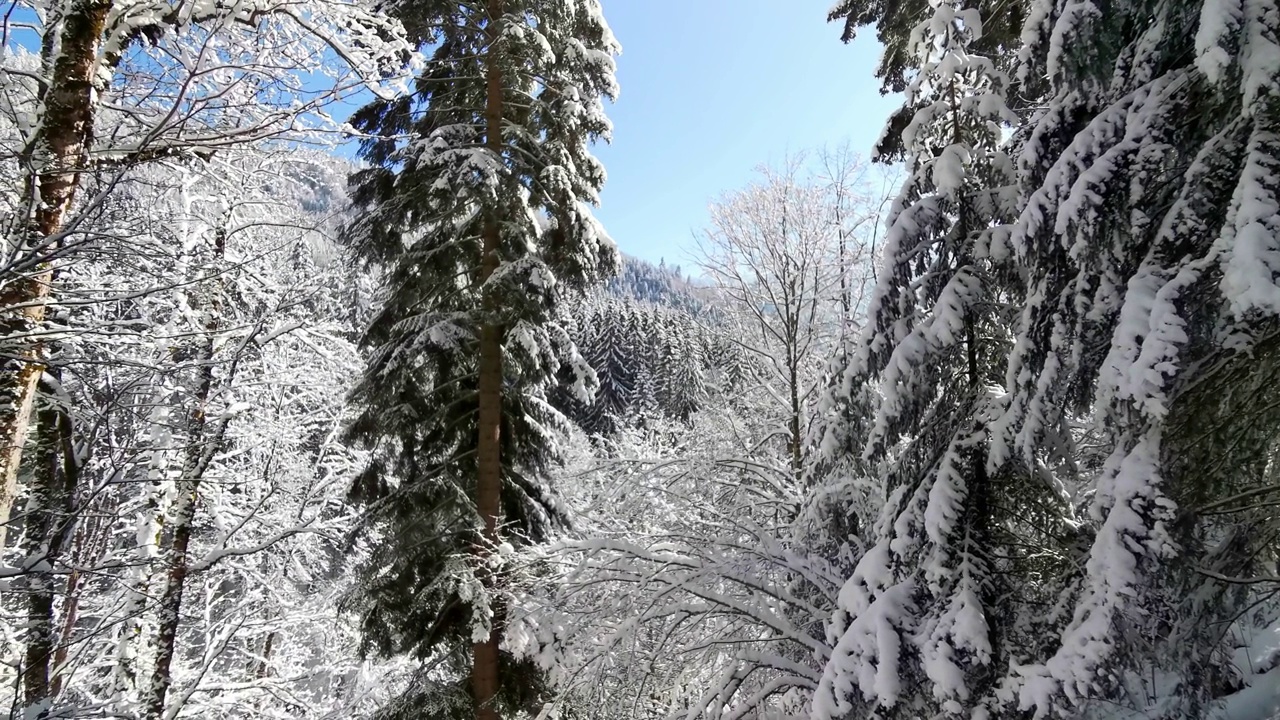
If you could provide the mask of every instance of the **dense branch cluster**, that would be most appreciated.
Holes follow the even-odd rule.
[[[622,256],[593,214],[606,177],[592,144],[609,140],[617,45],[598,0],[152,2],[148,0],[42,0],[12,5],[0,43],[0,705],[10,718],[401,718],[710,720],[996,718],[1263,720],[1280,716],[1280,6],[1273,0],[842,0],[829,13],[847,39],[872,26],[885,50],[876,75],[903,99],[866,163],[846,147],[793,156],[712,201],[691,268]],[[356,161],[337,158],[337,135],[358,139]],[[357,93],[364,104],[344,124],[333,117]]]

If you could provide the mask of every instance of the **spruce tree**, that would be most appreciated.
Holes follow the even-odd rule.
[[[628,402],[629,419],[633,422],[643,422],[645,418],[655,416],[660,410],[659,386],[660,382],[659,352],[666,339],[666,328],[660,323],[653,305],[633,305],[625,319],[623,335],[628,343],[635,380]]]
[[[1024,36],[1020,74],[1049,78],[1052,94],[1034,118],[1018,159],[1022,213],[1012,229],[1011,246],[1027,274],[1028,291],[1006,375],[1012,401],[996,424],[996,460],[1077,465],[1072,427],[1092,420],[1105,461],[1088,470],[1090,494],[1082,515],[1090,530],[1062,596],[1063,619],[1038,657],[1026,659],[1007,681],[1011,704],[1038,713],[1076,713],[1098,697],[1147,717],[1205,718],[1250,669],[1230,661],[1232,636],[1248,636],[1254,614],[1275,614],[1274,585],[1257,579],[1275,559],[1276,519],[1258,498],[1275,495],[1274,462],[1280,419],[1274,382],[1280,363],[1280,114],[1280,13],[1275,2],[1133,1],[1105,4],[1037,2]]]
[[[707,331],[693,320],[686,311],[641,300],[615,297],[602,293],[580,303],[571,317],[573,340],[599,380],[591,404],[576,401],[568,391],[560,390],[552,396],[552,402],[589,434],[606,437],[647,416],[687,420],[701,405],[707,394],[707,384],[704,377],[708,364],[704,346]]]
[[[881,94],[904,93],[908,101],[891,115],[876,148],[884,155],[900,155],[912,151],[903,134],[919,110],[925,108],[926,98],[908,90],[919,82],[920,60],[917,33],[922,23],[933,17],[937,3],[930,0],[838,0],[828,13],[828,20],[839,22],[843,27],[841,39],[848,43],[855,38],[860,27],[874,25],[877,39],[884,48],[875,74],[882,81]],[[1027,0],[970,0],[956,5],[972,17],[981,17],[981,31],[968,42],[967,52],[987,59],[997,71],[1008,74],[1016,61],[1021,33],[1029,13]],[[1035,100],[1041,84],[1036,76],[1023,78],[1023,92],[1009,92],[1004,99],[1008,106],[1017,109]]]
[[[581,427],[589,433],[610,434],[618,430],[630,413],[638,378],[636,350],[639,344],[636,338],[628,335],[627,323],[635,311],[634,305],[619,300],[606,298],[594,304],[585,324],[581,345],[584,356],[595,372],[598,379],[598,387],[591,403],[584,408],[577,418]]]
[[[542,472],[556,457],[556,431],[564,420],[545,400],[559,372],[567,363],[577,390],[585,395],[595,379],[560,322],[565,297],[616,271],[617,251],[590,213],[604,180],[603,166],[589,153],[589,143],[610,134],[601,99],[616,95],[613,55],[619,50],[595,0],[494,0],[462,2],[425,1],[397,3],[390,8],[432,53],[411,94],[369,104],[352,121],[369,136],[360,152],[370,167],[352,176],[353,198],[364,214],[349,230],[351,240],[367,259],[387,266],[384,304],[364,338],[371,355],[366,374],[353,395],[359,412],[351,436],[378,449],[377,459],[354,488],[369,499],[381,542],[366,570],[364,586],[349,604],[361,617],[367,651],[413,655],[424,663],[414,685],[387,711],[388,716],[494,718],[537,701],[542,680],[536,668],[502,650],[506,548],[547,537],[562,514]]]
[[[659,405],[664,415],[686,421],[702,404],[707,394],[703,374],[704,360],[695,339],[699,330],[684,313],[670,310],[656,309],[659,320],[657,327],[665,329],[658,347],[656,359]]]
[[[989,58],[981,55],[985,17],[962,1],[934,0],[910,30],[915,71],[905,93],[910,122],[886,132],[900,141],[901,155],[882,153],[879,159],[905,159],[909,173],[889,216],[881,273],[869,307],[868,326],[834,381],[833,398],[824,403],[831,437],[823,444],[829,464],[856,472],[860,464],[838,456],[861,453],[862,468],[882,467],[883,512],[865,537],[869,547],[844,587],[828,636],[834,647],[814,700],[815,717],[832,720],[861,712],[877,717],[978,716],[989,704],[1008,655],[997,620],[1011,589],[997,549],[1016,544],[1006,535],[1017,511],[1013,503],[997,503],[1012,481],[987,472],[988,420],[1000,406],[1000,394],[990,390],[1001,378],[1007,308],[1016,287],[1003,260],[1008,255],[998,226],[1012,219],[1012,167],[1001,147],[1001,127],[1017,120],[1003,99],[1011,83]],[[864,427],[847,417],[849,407],[875,409],[873,421]],[[867,384],[883,395],[878,405],[862,394]]]

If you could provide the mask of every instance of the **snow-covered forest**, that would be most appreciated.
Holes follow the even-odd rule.
[[[231,718],[625,720],[1273,720],[1280,717],[1280,4],[1272,0],[839,0],[824,19],[833,45],[873,33],[883,50],[875,78],[902,100],[873,147],[813,144],[713,197],[688,262],[654,264],[621,252],[597,217],[620,47],[607,21],[614,0],[11,0],[0,26],[0,708],[11,720]]]

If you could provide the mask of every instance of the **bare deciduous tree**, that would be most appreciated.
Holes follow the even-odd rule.
[[[36,0],[28,4],[14,1],[9,12],[20,9],[36,18],[11,37],[6,21],[0,112],[7,121],[0,156],[5,176],[22,190],[5,196],[2,227],[4,251],[0,259],[0,492],[0,549],[4,544],[36,393],[47,359],[45,321],[60,267],[95,239],[84,231],[84,219],[109,195],[126,168],[161,158],[209,154],[221,148],[268,138],[300,138],[327,123],[324,109],[359,87],[381,88],[383,76],[409,60],[411,49],[397,23],[362,3],[339,0],[267,0],[253,4],[98,0]],[[82,198],[83,178],[98,177],[94,192]]]
[[[758,181],[712,204],[710,226],[700,237],[698,262],[724,302],[728,336],[755,357],[761,386],[775,400],[782,426],[778,434],[785,438],[790,472],[799,485],[805,472],[809,408],[822,381],[822,371],[836,341],[854,321],[871,276],[870,235],[880,212],[876,191],[870,186],[868,165],[845,148],[820,153],[817,173],[811,170],[803,154],[789,158],[778,168],[761,167]]]

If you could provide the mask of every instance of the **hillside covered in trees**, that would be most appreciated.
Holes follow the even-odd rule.
[[[1280,717],[1280,12],[1276,0],[938,0],[898,3],[840,0],[825,19],[832,45],[871,32],[882,51],[875,78],[901,101],[874,147],[820,146],[771,162],[712,200],[686,260],[653,264],[621,252],[596,214],[607,172],[596,154],[613,133],[608,104],[619,92],[610,0],[391,1],[26,0],[10,4],[0,46],[0,711],[12,720],[237,718],[557,720],[1274,720]]]

